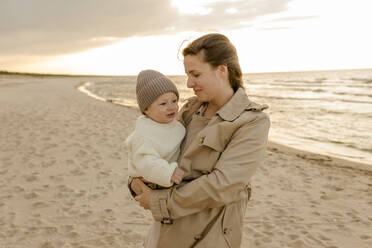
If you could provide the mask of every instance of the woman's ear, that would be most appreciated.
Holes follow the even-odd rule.
[[[228,76],[228,69],[226,65],[219,65],[217,68],[218,72],[219,70],[220,75],[224,77],[225,78],[229,77]]]

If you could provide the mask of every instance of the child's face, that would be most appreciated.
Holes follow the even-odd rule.
[[[144,112],[149,117],[153,120],[160,123],[168,123],[172,121],[177,116],[179,108],[178,104],[178,100],[176,94],[172,92],[167,92],[158,97]]]

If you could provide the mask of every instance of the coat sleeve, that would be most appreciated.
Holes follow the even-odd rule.
[[[247,198],[247,185],[258,167],[263,161],[267,145],[268,133],[270,122],[266,114],[261,112],[255,119],[246,123],[239,128],[233,135],[230,142],[222,153],[214,169],[211,173],[202,176],[180,187],[175,187],[171,189],[152,191],[150,197],[150,207],[155,220],[161,220],[171,218],[176,219],[202,211],[208,208],[214,208],[229,204]]]
[[[159,153],[155,148],[151,141],[143,137],[138,137],[132,140],[133,162],[137,174],[141,175],[146,180],[164,187],[168,187],[172,186],[171,178],[173,173],[177,166],[176,162],[169,163],[168,161],[162,158]]]

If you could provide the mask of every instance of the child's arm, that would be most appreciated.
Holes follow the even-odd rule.
[[[178,168],[175,168],[175,169],[171,178],[171,182],[178,184],[180,184],[182,180],[185,173],[182,169]]]
[[[170,163],[166,160],[162,158],[159,153],[155,148],[153,144],[150,140],[143,137],[139,137],[132,141],[133,161],[135,172],[141,176],[146,180],[155,183],[164,187],[169,187],[173,185],[173,182],[181,182],[183,175],[180,171],[181,169],[177,168],[177,163],[175,162]]]

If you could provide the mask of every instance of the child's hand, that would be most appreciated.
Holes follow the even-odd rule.
[[[172,177],[171,178],[171,182],[173,182],[177,184],[181,183],[183,177],[185,173],[182,169],[176,168],[173,173]]]

